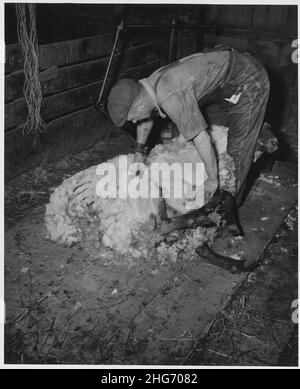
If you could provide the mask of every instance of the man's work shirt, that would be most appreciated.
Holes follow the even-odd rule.
[[[156,101],[156,103],[170,118],[177,126],[180,132],[187,140],[191,140],[201,132],[207,128],[207,124],[198,106],[198,101],[221,85],[228,68],[230,54],[228,50],[203,53],[198,53],[179,60],[156,71],[147,78],[140,81]]]

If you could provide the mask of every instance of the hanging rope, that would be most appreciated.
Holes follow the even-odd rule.
[[[23,134],[34,134],[36,139],[41,132],[47,127],[40,115],[42,100],[42,91],[39,79],[38,47],[35,12],[35,4],[31,3],[16,3],[16,10],[18,29],[18,39],[21,46],[24,59],[24,68],[25,80],[23,88],[23,92],[27,103],[28,111],[28,116],[23,128]],[[26,14],[26,5],[28,7],[28,11]]]

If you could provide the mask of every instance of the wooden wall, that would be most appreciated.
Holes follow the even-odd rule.
[[[35,145],[33,136],[21,134],[28,112],[26,103],[22,90],[24,79],[24,73],[22,67],[22,55],[17,44],[6,46],[5,104],[5,134],[6,178],[10,178],[44,161],[58,158],[69,152],[76,152],[88,147],[113,130],[112,123],[103,116],[99,116],[94,108],[94,104],[98,97],[107,65],[113,39],[111,34],[92,37],[40,46],[40,78],[43,94],[43,100],[41,115],[47,124],[47,131],[40,136]],[[160,65],[159,39],[154,36],[150,37],[138,36],[131,40],[123,58],[119,46],[109,76],[107,87],[112,85],[112,75],[116,73],[118,78],[123,77],[141,78],[151,73]]]
[[[22,91],[24,78],[23,67],[23,58],[16,38],[16,23],[13,4],[6,4],[5,9],[6,55],[5,78],[5,163],[6,180],[22,172],[48,160],[59,158],[67,153],[86,149],[102,137],[114,130],[111,122],[103,116],[98,116],[94,108],[94,104],[100,91],[113,40],[113,32],[119,22],[130,10],[130,5],[58,4],[38,4],[37,9],[37,23],[40,48],[40,78],[43,94],[42,116],[48,125],[46,133],[41,136],[35,145],[32,136],[22,135],[22,129],[27,116],[27,110]],[[148,5],[136,5],[130,20],[130,24],[159,24],[161,28],[130,29],[123,35],[115,57],[107,88],[111,87],[114,81],[112,75],[139,79],[148,75],[158,67],[168,63],[170,30],[164,26],[170,24],[174,18],[178,22],[220,25],[222,31],[220,35],[188,29],[178,31],[175,36],[177,47],[174,53],[173,59],[185,56],[205,47],[212,47],[217,44],[225,44],[242,51],[248,51],[262,61],[269,72],[271,80],[271,95],[267,119],[277,131],[286,129],[285,136],[294,151],[297,147],[297,66],[291,62],[292,49],[291,44],[297,33],[297,9],[293,6],[249,6]]]
[[[221,26],[223,32],[219,35],[205,34],[203,41],[203,46],[210,47],[220,44],[228,45],[238,50],[251,53],[263,63],[268,71],[271,83],[271,93],[266,118],[277,132],[284,145],[282,151],[287,156],[291,150],[295,158],[297,156],[298,134],[298,115],[297,64],[292,62],[292,54],[295,49],[292,45],[293,40],[297,38],[297,7],[285,5],[266,5],[220,6],[213,5],[202,8],[202,16],[208,24],[217,24]]]
[[[86,36],[85,26],[88,25],[87,32],[100,31],[100,35],[90,36],[83,38],[39,45],[39,60],[40,72],[39,76],[43,93],[43,101],[41,115],[47,124],[47,129],[34,144],[34,137],[30,135],[23,135],[22,131],[27,115],[27,107],[22,90],[24,81],[23,58],[19,45],[15,42],[6,46],[5,87],[5,171],[6,179],[10,179],[23,172],[41,163],[56,159],[68,153],[80,151],[89,147],[114,129],[112,122],[103,116],[99,116],[94,108],[94,104],[98,97],[102,84],[113,42],[115,25],[120,21],[122,9],[115,6],[69,5],[59,5],[59,13],[55,6],[48,7],[48,22],[46,15],[42,19],[45,23],[45,28],[40,30],[41,40],[48,42],[59,37]],[[169,30],[153,31],[154,29],[130,30],[122,34],[108,79],[107,91],[118,78],[127,77],[138,79],[147,76],[166,61],[165,55],[169,40]],[[155,10],[149,11],[149,6],[134,11],[133,23],[153,23],[155,18]],[[7,26],[7,42],[16,39]],[[45,13],[47,8],[40,6],[37,10],[37,16]],[[159,15],[162,20],[166,15],[161,7]],[[74,20],[83,25],[74,30]],[[49,34],[49,24],[53,30],[57,27],[56,33]],[[53,20],[56,14],[58,23]],[[175,14],[179,10],[175,7]],[[13,21],[13,14],[9,20]],[[171,19],[172,12],[168,13]],[[105,23],[101,24],[102,18]]]

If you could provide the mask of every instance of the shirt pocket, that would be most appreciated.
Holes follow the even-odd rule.
[[[219,102],[218,100],[219,105],[223,108],[229,108],[233,106],[238,104],[238,103],[241,99],[244,92],[244,86],[234,81],[230,81],[221,87],[219,95]],[[234,96],[238,96],[237,98],[233,98]],[[228,101],[228,100],[232,100],[233,101]]]

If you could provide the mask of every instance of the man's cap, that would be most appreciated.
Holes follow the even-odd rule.
[[[116,127],[122,127],[127,120],[128,113],[134,101],[139,93],[141,89],[141,85],[137,82],[131,79],[121,79],[114,85],[109,94],[108,99],[108,111],[110,116]]]

